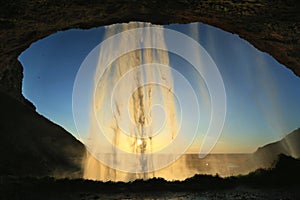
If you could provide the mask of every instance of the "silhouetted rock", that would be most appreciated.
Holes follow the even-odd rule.
[[[48,120],[20,102],[0,92],[0,106],[1,110],[0,119],[0,175],[37,176],[75,177],[80,178],[82,171],[81,166],[83,157],[85,154],[85,147],[70,134],[62,128]]]
[[[300,128],[292,132],[279,141],[265,145],[265,146],[258,148],[258,149],[254,154],[255,159],[259,162],[262,162],[262,166],[268,166],[276,160],[279,154],[284,154],[288,156],[291,156],[295,158],[299,158],[300,156]]]
[[[57,1],[49,0],[38,1],[22,0],[16,0],[12,1],[1,1],[0,14],[0,39],[1,43],[0,48],[0,90],[20,100],[22,97],[21,89],[22,83],[22,68],[17,60],[18,56],[35,41],[50,35],[58,31],[74,28],[91,28],[116,23],[135,21],[142,21],[160,24],[202,22],[218,27],[226,31],[237,34],[248,41],[257,48],[270,54],[281,63],[288,67],[300,76],[300,44],[299,40],[300,30],[299,25],[300,17],[299,12],[300,6],[300,2],[296,0],[282,1],[266,1],[262,0],[248,1],[234,1],[230,2],[219,0],[193,1],[195,0],[170,0],[160,1],[156,0],[152,1],[142,0],[137,1],[127,0],[120,1],[114,0],[103,1],[91,0],[78,0],[74,1],[64,0]]]
[[[110,198],[114,199],[127,198],[132,198],[139,199],[147,197],[152,199],[157,198],[177,197],[184,198],[195,197],[192,199],[200,197],[218,199],[270,199],[279,198],[298,199],[300,196],[299,188],[300,184],[299,179],[299,174],[300,160],[295,159],[281,154],[277,163],[272,169],[260,169],[253,172],[248,175],[235,177],[223,178],[218,176],[204,175],[196,175],[183,181],[169,181],[159,178],[155,178],[148,180],[137,180],[128,183],[120,182],[103,182],[79,179],[56,179],[47,177],[41,178],[21,177],[23,178],[9,177],[0,177],[0,199],[94,199],[105,199]]]
[[[254,186],[258,187],[275,186],[281,186],[300,185],[300,160],[294,158],[283,154],[280,154],[276,162],[274,162],[273,167],[272,167],[268,169],[259,169],[253,172],[252,172],[245,176],[240,177],[240,182],[243,183]]]

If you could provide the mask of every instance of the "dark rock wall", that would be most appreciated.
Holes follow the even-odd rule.
[[[37,113],[20,102],[5,94],[0,91],[0,104],[1,108],[0,117],[0,178],[7,175],[22,176],[47,176],[80,178],[82,175],[82,164],[85,154],[85,146],[78,141],[69,133],[63,129]]]
[[[239,1],[233,0],[206,0],[202,1],[194,0],[109,0],[75,0],[71,1],[65,0],[21,0],[11,1],[1,0],[0,13],[0,57],[1,61],[0,66],[0,89],[5,92],[18,99],[21,99],[22,70],[19,63],[16,61],[19,54],[27,48],[31,43],[47,36],[57,31],[73,28],[88,28],[121,22],[138,21],[145,21],[157,24],[183,23],[196,22],[203,22],[236,34],[247,40],[257,48],[270,54],[281,63],[300,75],[300,44],[299,40],[300,30],[300,1],[294,0],[276,0],[272,1],[262,0],[243,0]]]

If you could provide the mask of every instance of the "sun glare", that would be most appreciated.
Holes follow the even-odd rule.
[[[137,139],[137,145],[139,146],[143,144],[141,143],[143,143],[141,139]]]

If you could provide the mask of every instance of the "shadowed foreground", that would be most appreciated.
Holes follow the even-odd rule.
[[[278,161],[273,168],[267,170],[261,169],[244,176],[239,176],[226,178],[222,178],[218,176],[204,175],[196,175],[183,181],[176,181],[170,182],[163,179],[156,178],[145,181],[139,180],[127,183],[119,182],[101,182],[79,179],[69,180],[71,179],[56,179],[47,177],[38,179],[27,177],[22,178],[8,177],[1,177],[0,188],[0,199],[104,199],[120,199],[124,198],[141,199],[141,198],[148,199],[174,198],[189,199],[199,198],[206,199],[266,199],[300,199],[299,183],[300,173],[300,160],[288,156],[280,155]]]

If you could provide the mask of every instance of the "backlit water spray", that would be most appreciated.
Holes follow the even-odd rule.
[[[177,127],[177,117],[175,97],[172,91],[174,87],[173,82],[172,71],[168,70],[169,64],[168,52],[157,49],[140,49],[128,53],[118,58],[111,63],[104,73],[99,82],[94,83],[95,92],[94,101],[92,105],[91,112],[95,112],[98,119],[91,124],[89,135],[89,140],[95,143],[90,153],[107,153],[111,158],[109,166],[122,165],[122,162],[127,162],[126,156],[117,153],[116,148],[135,154],[139,154],[142,156],[137,161],[136,165],[140,167],[145,173],[135,173],[136,178],[147,178],[155,173],[153,172],[148,173],[149,165],[153,165],[153,161],[151,157],[143,156],[146,154],[151,154],[160,148],[163,144],[171,142],[176,133]],[[162,31],[158,34],[158,38],[153,38],[149,29],[149,32],[137,32],[133,35],[123,35],[120,40],[116,41],[110,45],[109,49],[100,50],[99,61],[116,49],[134,43],[141,43],[151,44],[153,40],[160,40],[160,43],[164,44],[163,35]],[[103,166],[89,153],[86,160],[84,170],[84,178],[95,178],[99,180],[121,180],[122,173]],[[123,31],[139,27],[150,26],[150,24],[144,23],[131,23],[129,24],[119,24],[106,27],[106,38]],[[112,149],[103,149],[104,147],[99,145],[96,130],[99,124],[103,125],[103,131],[109,141],[113,144]],[[161,70],[156,64],[164,65],[165,70]],[[96,75],[95,80],[97,80],[99,74],[96,70]],[[120,157],[121,162],[117,162],[117,157]],[[145,85],[142,84],[152,81]],[[147,64],[153,64],[148,67]]]
[[[106,27],[104,41],[93,49],[84,60],[77,74],[73,91],[73,114],[79,138],[85,145],[88,151],[84,164],[84,178],[100,180],[127,181],[139,178],[144,179],[154,177],[162,177],[168,179],[183,179],[193,174],[184,174],[185,160],[183,155],[194,141],[196,135],[199,134],[200,108],[196,93],[202,93],[197,86],[195,90],[186,76],[181,73],[171,66],[169,58],[171,53],[184,59],[194,68],[194,73],[198,73],[206,85],[208,94],[205,101],[209,101],[211,105],[211,111],[207,124],[208,128],[201,133],[203,139],[199,153],[199,157],[205,157],[211,150],[218,139],[224,124],[226,107],[226,98],[224,86],[221,76],[216,66],[211,58],[198,42],[186,35],[176,31],[162,27],[140,22],[133,22],[126,24],[117,24]]]

